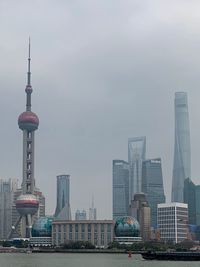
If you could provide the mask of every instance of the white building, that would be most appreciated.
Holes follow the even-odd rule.
[[[169,241],[176,243],[182,242],[188,238],[188,205],[183,203],[180,203],[175,202],[171,203],[168,203],[158,204],[158,212],[157,214],[158,226],[160,233],[160,240],[167,242]]]

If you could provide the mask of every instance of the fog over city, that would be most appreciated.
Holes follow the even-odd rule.
[[[146,136],[147,146],[147,158],[161,157],[165,190],[168,200],[170,199],[173,161],[174,133],[174,92],[179,91],[188,92],[188,99],[192,160],[192,180],[200,185],[199,155],[200,147],[200,108],[199,104],[200,94],[200,18],[199,14],[200,4],[199,0],[170,0],[166,1],[154,0],[94,0],[24,1],[0,0],[0,117],[1,125],[0,150],[0,177],[5,179],[17,177],[22,182],[22,133],[18,127],[17,121],[19,114],[25,110],[25,94],[28,48],[28,39],[31,35],[31,66],[33,91],[32,98],[32,110],[39,116],[40,124],[35,136],[35,174],[36,184],[46,197],[46,213],[51,214],[55,212],[56,198],[56,174],[71,174],[71,199],[72,215],[76,209],[88,209],[91,204],[93,194],[98,219],[111,218],[112,214],[112,159],[128,159],[128,137]]]

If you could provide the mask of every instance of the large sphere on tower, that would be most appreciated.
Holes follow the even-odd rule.
[[[38,129],[39,121],[39,120],[38,116],[34,113],[30,111],[25,111],[27,112],[24,112],[19,116],[18,121],[19,128],[22,130],[26,130],[33,131]]]
[[[20,215],[25,215],[29,214],[34,215],[37,211],[39,206],[39,202],[37,198],[32,194],[23,194],[18,197],[16,201],[16,208]]]

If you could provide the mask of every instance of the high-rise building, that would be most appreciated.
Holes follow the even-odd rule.
[[[165,197],[163,183],[162,170],[161,159],[159,158],[154,158],[156,159],[151,159],[143,161],[142,174],[142,192],[145,193],[148,203],[151,209],[151,225],[155,230],[157,226],[157,205],[160,203],[165,203]]]
[[[58,175],[57,178],[57,202],[55,214],[55,218],[58,220],[71,220],[71,216],[70,201],[70,175]]]
[[[190,180],[192,179],[186,178],[184,182],[184,203],[187,203],[188,205],[188,210],[189,224],[200,226],[200,185],[196,185]]]
[[[187,92],[176,92],[175,95],[175,133],[174,156],[173,173],[172,186],[172,202],[183,202],[184,179],[191,178],[191,155],[190,140],[189,117],[188,111]]]
[[[113,160],[113,219],[116,219],[117,217],[126,216],[128,215],[129,199],[129,165],[126,161],[120,160]]]
[[[18,119],[18,127],[22,130],[23,134],[23,164],[22,175],[23,173],[22,186],[21,191],[19,190],[20,195],[14,194],[18,197],[15,202],[15,206],[19,216],[16,216],[16,221],[12,227],[9,237],[11,237],[14,231],[20,227],[20,236],[29,238],[31,235],[31,230],[35,217],[37,216],[40,202],[40,196],[38,196],[38,191],[35,187],[34,164],[35,145],[34,144],[35,136],[35,132],[38,128],[39,124],[39,119],[37,115],[31,111],[31,95],[33,90],[31,84],[31,75],[30,64],[31,60],[30,55],[30,39],[29,42],[29,51],[28,62],[27,83],[25,91],[26,93],[26,111],[21,114]]]
[[[158,204],[158,226],[160,233],[160,240],[166,242],[173,242],[178,243],[183,241],[187,239],[188,237],[188,205],[184,203],[177,203],[173,202],[175,203],[168,203]]]
[[[131,202],[129,209],[129,215],[135,218],[136,218],[140,225],[140,230],[142,239],[145,240],[149,240],[150,238],[150,233],[151,217],[151,213],[150,208],[148,202],[144,193],[136,193],[134,196],[134,198]]]
[[[129,192],[129,203],[131,203],[131,201],[134,197],[135,192],[136,193],[140,193],[142,188],[141,189],[142,183],[142,163],[145,159],[146,155],[146,137],[142,136],[144,137],[129,138],[128,141],[128,160],[130,168],[129,177],[129,185],[130,183]]]
[[[75,215],[75,220],[87,220],[87,215],[85,210],[83,210],[81,211],[77,209]]]
[[[17,179],[12,179],[6,180],[0,179],[0,239],[5,239],[7,238],[13,224],[12,215],[12,207],[14,194],[18,187],[18,184]]]
[[[92,197],[92,205],[89,209],[89,220],[97,220],[97,211],[95,207],[94,206],[94,197]]]

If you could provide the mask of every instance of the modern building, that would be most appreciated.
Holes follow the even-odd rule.
[[[126,216],[122,217],[119,217],[117,218],[115,223],[114,230],[115,235],[114,240],[119,243],[122,244],[130,245],[134,243],[134,242],[138,242],[142,241],[141,237],[140,236],[140,226],[137,220],[134,218],[130,216]]]
[[[112,183],[113,191],[113,219],[115,219],[118,217],[127,216],[128,214],[129,200],[129,166],[128,162],[121,160],[113,160],[113,170],[112,168],[113,176],[113,185]]]
[[[39,247],[43,247],[52,246],[52,227],[53,217],[51,216],[44,216],[46,217],[41,217],[37,219],[34,223],[32,227],[32,236],[29,241],[30,246]]]
[[[173,171],[172,186],[172,202],[183,202],[184,179],[191,178],[191,156],[190,139],[189,116],[188,109],[187,92],[176,92],[175,95],[175,132],[174,155]]]
[[[81,211],[77,209],[75,215],[75,220],[87,220],[87,215],[85,210],[83,210]]]
[[[58,175],[57,178],[57,202],[55,214],[55,219],[58,220],[71,220],[70,198],[70,175]]]
[[[188,239],[188,205],[184,203],[179,203],[173,202],[175,203],[168,203],[158,204],[158,228],[160,232],[160,240],[166,242],[171,242],[178,243]]]
[[[15,202],[16,209],[18,213],[18,215],[9,235],[10,238],[15,230],[20,228],[20,236],[27,238],[31,237],[31,230],[34,219],[38,215],[39,201],[38,191],[35,187],[34,165],[35,145],[35,132],[38,128],[39,124],[39,119],[37,115],[31,111],[31,95],[33,90],[31,84],[31,77],[30,64],[31,60],[30,55],[30,39],[29,42],[29,51],[28,62],[27,83],[25,91],[26,93],[26,110],[19,116],[18,121],[18,127],[22,130],[23,134],[23,166],[22,171],[23,177],[22,182],[22,186],[20,193]]]
[[[148,240],[150,239],[151,231],[150,227],[151,223],[151,211],[145,195],[144,193],[138,193],[134,195],[134,199],[131,202],[131,204],[129,210],[129,215],[134,218],[139,222],[140,228],[140,234],[143,240]]]
[[[12,211],[12,206],[13,202],[14,194],[18,187],[18,184],[17,179],[12,179],[6,180],[0,179],[0,239],[6,239],[10,231],[13,224]]]
[[[92,197],[92,205],[89,209],[89,220],[96,220],[97,218],[97,210],[94,206],[94,197]]]
[[[186,178],[184,182],[184,203],[187,203],[188,205],[189,224],[194,225],[200,226],[200,185],[196,185],[190,180],[192,179]]]
[[[52,226],[52,244],[55,246],[59,246],[65,243],[67,243],[71,241],[88,241],[90,242],[97,247],[106,248],[113,240],[113,235],[114,221],[110,220],[97,220],[91,221],[87,220],[85,221],[53,221]]]
[[[130,138],[128,140],[128,161],[130,169],[129,176],[129,185],[130,183],[129,190],[129,202],[130,204],[132,199],[133,200],[135,192],[136,193],[140,193],[142,188],[142,163],[145,159],[146,155],[146,138],[147,137],[143,136],[142,137]]]
[[[147,200],[151,210],[151,225],[155,230],[157,227],[157,205],[161,203],[165,203],[165,197],[163,183],[162,168],[161,159],[159,158],[154,158],[156,159],[151,159],[143,161],[142,170],[142,192],[145,193],[146,197]]]

